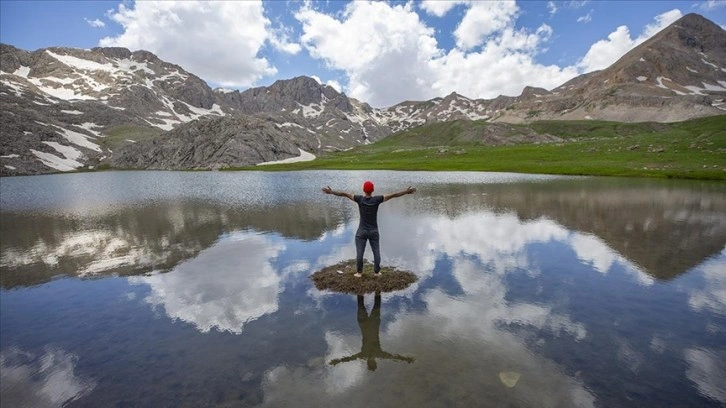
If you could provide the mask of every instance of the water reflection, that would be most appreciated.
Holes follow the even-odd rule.
[[[269,262],[285,249],[283,245],[274,243],[260,235],[244,232],[239,232],[225,236],[212,246],[202,251],[194,258],[181,263],[168,273],[157,273],[150,276],[133,277],[129,279],[132,284],[145,284],[151,288],[151,292],[144,300],[151,305],[162,307],[171,319],[176,319],[193,324],[197,329],[204,333],[213,328],[223,331],[239,334],[246,323],[278,310],[278,295],[280,291],[280,277]]]
[[[275,406],[286,401],[299,401],[300,406],[341,405],[360,407],[394,401],[396,405],[431,407],[450,405],[459,406],[485,406],[501,404],[503,400],[515,406],[562,407],[583,407],[594,406],[595,397],[576,376],[566,375],[565,370],[530,347],[528,342],[563,336],[576,343],[585,339],[588,334],[583,325],[548,307],[530,303],[508,301],[504,277],[497,274],[492,266],[461,258],[451,267],[456,281],[465,293],[454,296],[441,289],[429,289],[420,294],[423,306],[421,311],[399,309],[383,327],[381,334],[390,350],[406,350],[409,355],[416,356],[416,363],[409,365],[393,364],[377,365],[382,375],[365,375],[363,365],[338,364],[329,372],[317,366],[278,366],[267,373],[263,385],[266,406]],[[364,352],[341,358],[359,345],[362,337],[337,333],[332,326],[325,336],[328,347],[327,357],[336,356],[332,362],[351,360],[362,356]],[[516,384],[502,382],[512,372],[520,376]],[[517,326],[519,330],[512,331],[510,326]]]
[[[586,182],[578,183],[557,182],[534,184],[524,189],[508,185],[487,186],[484,199],[492,208],[513,211],[521,220],[532,220],[545,217],[568,229],[596,237],[617,253],[653,277],[659,279],[671,279],[694,267],[707,258],[721,251],[726,243],[726,196],[722,185],[680,182],[666,183],[635,180],[631,181],[615,179],[591,179]],[[469,194],[452,203],[459,207],[469,208],[466,197],[477,198]]]
[[[3,211],[0,219],[1,349],[3,356],[3,404],[8,384],[31,383],[41,377],[22,374],[42,371],[43,364],[23,362],[23,353],[44,344],[57,344],[73,352],[83,351],[83,377],[72,354],[56,350],[43,361],[71,362],[44,373],[63,372],[65,391],[48,400],[57,405],[71,397],[75,406],[153,405],[236,406],[480,406],[565,407],[616,406],[717,406],[724,403],[726,311],[726,187],[711,185],[589,179],[508,184],[434,182],[423,184],[409,173],[387,174],[391,185],[421,185],[415,199],[390,202],[379,214],[384,264],[416,272],[420,280],[406,290],[368,299],[360,299],[316,290],[307,277],[311,272],[355,256],[352,240],[358,222],[354,207],[318,198],[319,177],[308,175],[236,175],[225,182],[252,177],[253,193],[238,197],[215,185],[216,177],[193,173],[200,189],[173,197],[159,195],[152,201],[94,205],[93,214],[62,211]],[[375,373],[366,363],[375,355]],[[272,188],[276,193],[262,197],[265,188]],[[330,178],[350,175],[326,173]],[[52,280],[58,274],[72,278]]]
[[[375,371],[378,365],[375,359],[381,359],[411,363],[415,361],[415,357],[389,353],[381,349],[380,341],[381,307],[381,297],[380,293],[376,293],[374,297],[374,304],[369,315],[366,308],[363,295],[357,295],[357,321],[360,328],[362,341],[361,352],[341,358],[335,358],[328,363],[334,366],[341,363],[359,360],[365,360],[368,370]]]
[[[703,283],[701,287],[689,290],[689,305],[696,310],[709,310],[726,316],[726,266],[720,261],[714,257],[696,269],[702,273],[703,277]],[[726,258],[726,247],[721,253],[722,257]]]
[[[38,408],[63,406],[70,402],[81,398],[91,392],[97,383],[77,374],[75,368],[78,357],[61,349],[47,346],[41,355],[24,351],[15,347],[11,347],[0,352],[0,384],[3,406],[16,407],[34,407]]]
[[[542,234],[569,234],[574,248],[596,269],[604,273],[616,262],[628,263],[632,269],[651,276],[640,279],[645,283],[653,279],[672,279],[721,251],[726,243],[726,194],[713,186],[699,190],[698,185],[661,187],[657,183],[635,186],[636,180],[624,185],[598,180],[594,182],[554,182],[523,185],[499,184],[463,184],[424,186],[416,199],[393,203],[380,215],[382,226],[399,215],[408,216],[410,221],[436,233],[420,221],[421,214],[432,215],[437,223],[444,224],[451,219],[473,221],[482,226],[477,236],[454,232],[449,237],[453,245],[476,247],[483,236],[496,242],[506,234],[506,242],[516,245],[517,241],[507,235],[521,232],[505,228],[488,235],[486,223],[495,215],[507,214],[514,228],[521,220],[529,229],[543,227]],[[94,207],[92,215],[67,214],[57,209],[50,212],[4,212],[0,218],[0,282],[3,287],[38,284],[60,274],[77,276],[132,275],[158,270],[168,270],[212,245],[222,233],[248,229],[273,232],[288,238],[314,240],[342,228],[356,216],[350,206],[340,206],[313,195],[311,200],[291,203],[283,200],[254,205],[242,202],[237,205],[220,205],[211,200],[185,199],[128,205],[114,202],[103,208]],[[311,180],[310,191],[316,191],[315,180]],[[429,270],[431,265],[416,265]],[[211,199],[220,191],[213,190]]]
[[[726,370],[726,350],[717,351],[703,348],[690,348],[685,351],[685,359],[689,365],[686,374],[689,379],[696,385],[700,393],[707,397],[722,403],[726,403]]]
[[[25,286],[45,282],[57,275],[86,276],[111,275],[135,275],[157,270],[168,271],[178,264],[195,256],[215,243],[221,234],[252,228],[261,231],[273,231],[287,237],[306,240],[319,238],[327,225],[336,219],[335,213],[329,213],[321,206],[313,204],[286,205],[281,204],[272,208],[230,208],[199,201],[165,202],[111,209],[104,215],[88,218],[68,217],[56,214],[4,213],[0,219],[0,281],[3,287]]]

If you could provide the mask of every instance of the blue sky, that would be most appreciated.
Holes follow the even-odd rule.
[[[87,48],[99,46],[121,46],[133,50],[144,49],[205,79],[210,85],[242,90],[301,75],[311,76],[376,107],[390,106],[404,100],[423,100],[456,92],[472,98],[491,98],[501,95],[518,95],[526,85],[552,89],[575,76],[611,65],[622,55],[686,13],[698,13],[725,28],[726,24],[726,0],[690,1],[421,1],[357,2],[337,1],[239,1],[221,2],[183,1],[1,1],[0,6],[0,41],[30,51],[52,46]]]

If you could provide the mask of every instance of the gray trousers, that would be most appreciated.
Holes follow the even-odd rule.
[[[374,230],[358,229],[355,236],[356,252],[356,271],[361,274],[363,267],[363,257],[366,245],[366,241],[369,241],[374,257],[374,273],[380,273],[380,263],[381,259],[380,255],[379,236],[378,229]]]

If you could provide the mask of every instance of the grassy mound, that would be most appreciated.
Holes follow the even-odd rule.
[[[372,264],[365,262],[363,270],[363,276],[359,278],[354,276],[355,270],[355,260],[349,260],[324,268],[317,272],[313,273],[310,277],[313,281],[317,289],[352,294],[361,294],[379,292],[390,292],[404,289],[410,285],[418,279],[414,273],[406,271],[400,271],[391,267],[382,267],[380,276],[374,276]]]

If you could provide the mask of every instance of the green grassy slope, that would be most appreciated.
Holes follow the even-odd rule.
[[[126,140],[133,140],[137,142],[157,137],[163,133],[160,129],[144,127],[132,125],[124,125],[122,126],[117,126],[104,132],[106,137],[100,140],[104,145],[113,149],[125,143],[130,143]]]
[[[313,161],[283,165],[265,166],[265,170],[338,169],[444,170],[493,171],[579,175],[638,176],[726,180],[726,114],[676,123],[626,123],[595,121],[544,121],[523,125],[510,125],[504,137],[535,132],[559,137],[562,141],[542,143],[523,143],[500,146],[487,146],[478,142],[479,136],[490,124],[485,121],[455,121],[422,126],[392,135],[376,143],[343,152],[326,154]]]

